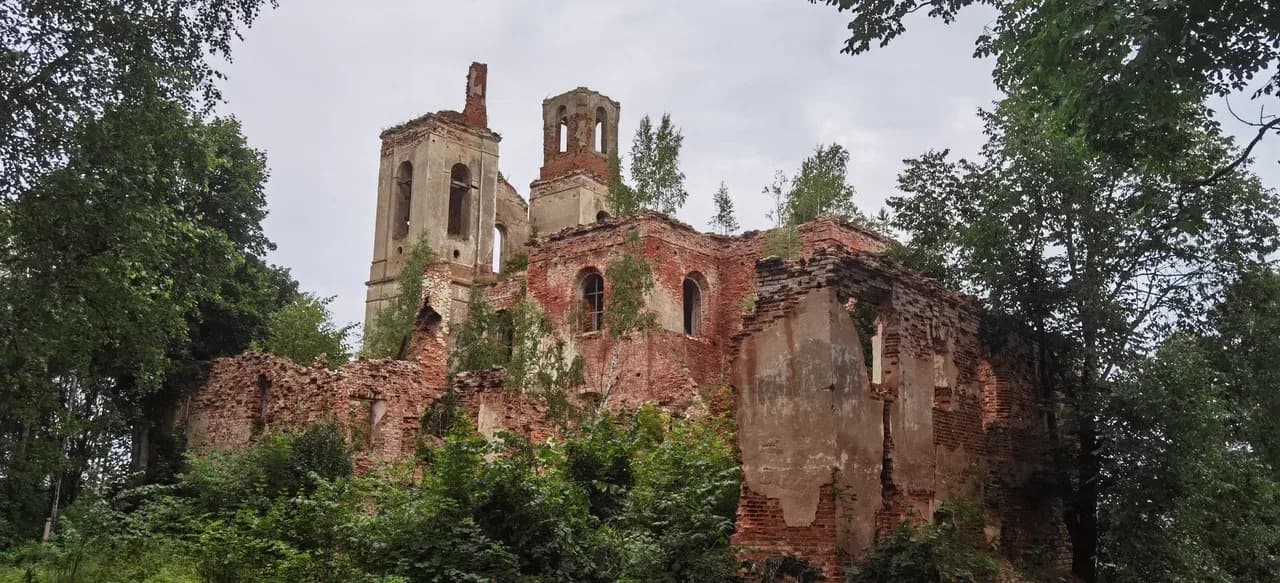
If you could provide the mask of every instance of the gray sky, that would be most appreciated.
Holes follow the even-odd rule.
[[[541,163],[541,100],[577,86],[587,86],[622,102],[620,148],[626,152],[639,117],[669,112],[685,136],[681,160],[690,197],[678,218],[703,230],[712,212],[711,197],[720,181],[726,182],[744,229],[765,227],[768,202],[760,193],[777,169],[791,173],[818,143],[840,142],[852,153],[850,176],[860,208],[873,213],[893,191],[902,160],[932,149],[950,148],[959,155],[972,155],[983,140],[976,111],[999,97],[990,80],[991,61],[971,58],[974,39],[995,15],[982,9],[965,10],[951,27],[921,16],[892,46],[854,57],[840,53],[848,16],[801,0],[608,2],[597,0],[546,2],[368,0],[356,3],[327,0],[281,0],[281,7],[264,15],[235,50],[220,111],[238,116],[252,146],[266,151],[271,172],[266,231],[279,247],[270,260],[290,268],[305,290],[338,297],[331,307],[340,322],[360,322],[372,245],[380,130],[430,111],[463,108],[466,67],[473,61],[489,63],[488,108],[490,127],[502,135],[500,168],[525,198]],[[1280,158],[1273,143],[1262,160]]]

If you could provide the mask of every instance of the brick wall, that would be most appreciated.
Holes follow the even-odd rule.
[[[322,422],[333,422],[344,428],[359,447],[356,462],[359,469],[410,457],[415,449],[421,413],[433,401],[443,395],[445,387],[428,381],[419,362],[384,359],[358,360],[332,372],[323,362],[304,367],[284,358],[262,353],[247,353],[235,357],[220,359],[214,363],[207,382],[188,402],[184,414],[190,446],[195,449],[243,447],[265,432],[303,427]]]
[[[820,532],[842,557],[860,555],[873,537],[883,536],[902,522],[928,521],[945,500],[961,498],[981,506],[994,527],[988,531],[994,548],[1010,559],[1044,551],[1062,560],[1070,555],[1059,502],[1033,486],[1047,454],[1042,422],[1036,412],[1036,372],[1033,345],[1013,333],[994,345],[979,338],[983,316],[973,298],[956,294],[882,257],[836,249],[816,249],[797,264],[774,259],[757,264],[758,298],[755,311],[729,345],[738,395],[739,441],[744,462],[744,490],[734,544],[769,542],[826,568],[831,558],[825,550],[810,557],[804,550]],[[840,460],[876,458],[865,451],[870,433],[848,442],[839,429],[831,437],[807,436],[810,427],[823,427],[822,413],[807,418],[796,439],[835,440],[829,477],[811,466],[820,450],[801,445],[802,460],[786,456],[788,441],[754,439],[755,431],[770,431],[776,417],[816,399],[830,399],[822,384],[851,378],[852,388],[832,387],[842,395],[827,413],[838,420],[850,402],[869,410],[857,425],[865,427],[879,401],[884,417],[872,422],[882,434],[878,491],[868,475]],[[858,385],[861,370],[826,382],[805,372],[815,359],[828,359],[831,369],[850,365],[853,355],[815,356],[810,347],[828,337],[834,347],[852,343],[838,321],[828,330],[808,322],[823,300],[815,293],[832,289],[831,308],[862,302],[875,306],[882,322],[881,382]],[[807,526],[770,509],[804,490],[822,492],[818,511]],[[856,503],[834,502],[836,532],[814,527],[825,519],[826,487],[839,491],[854,490],[863,503],[878,496],[880,502],[870,518]],[[811,482],[782,481],[754,466],[765,459],[772,472],[812,476]],[[792,371],[785,395],[769,388],[770,374]],[[808,334],[804,341],[776,339],[779,331],[801,326]],[[782,499],[762,495],[760,490],[786,493]],[[786,362],[783,369],[770,368],[772,362]]]

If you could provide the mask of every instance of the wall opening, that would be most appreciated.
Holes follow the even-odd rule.
[[[557,116],[558,123],[557,132],[558,152],[563,153],[567,152],[568,138],[568,126],[567,111],[564,105],[558,109]]]
[[[492,255],[492,269],[493,273],[502,273],[502,267],[506,259],[506,250],[505,248],[507,237],[505,226],[500,224],[495,224],[492,245],[493,250]]]
[[[514,343],[514,322],[511,312],[507,310],[500,310],[495,313],[496,319],[496,324],[495,328],[498,340],[504,352],[505,356],[509,359],[513,353]]]
[[[451,171],[447,231],[448,235],[464,238],[467,237],[467,223],[469,195],[471,188],[471,180],[469,168],[464,164],[454,164]]]
[[[412,178],[413,168],[411,162],[405,161],[400,166],[395,177],[395,193],[393,227],[393,238],[402,239],[408,234],[410,225],[410,214],[412,194]]]
[[[884,322],[876,306],[871,302],[852,299],[845,305],[857,330],[867,375],[873,390],[883,383],[883,354]]]
[[[604,300],[604,279],[598,271],[591,269],[581,277],[580,289],[582,305],[582,331],[589,332],[601,330],[603,326]]]
[[[596,215],[596,222],[601,223],[606,222],[611,219],[611,215],[607,211],[601,210]]]
[[[606,126],[605,122],[606,118],[606,114],[603,108],[597,108],[596,113],[596,120],[594,128],[594,148],[596,152],[602,153],[606,153]]]
[[[704,279],[700,273],[692,272],[683,279],[683,326],[685,334],[698,337],[702,332],[702,298],[704,286]]]
[[[257,406],[256,416],[252,424],[251,433],[254,438],[262,433],[270,421],[269,417],[270,411],[269,407],[270,403],[271,382],[265,374],[259,374],[256,379],[257,397]]]
[[[956,385],[957,370],[953,358],[953,349],[954,341],[950,331],[934,329],[931,334],[932,346],[932,359],[934,383],[934,405],[950,409],[957,405]]]

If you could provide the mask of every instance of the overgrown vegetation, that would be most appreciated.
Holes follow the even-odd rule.
[[[524,289],[510,310],[494,311],[484,297],[482,288],[473,288],[469,304],[469,318],[455,330],[455,341],[450,356],[450,372],[478,371],[501,366],[507,371],[506,388],[540,397],[548,407],[548,420],[562,424],[582,418],[583,411],[570,397],[570,389],[584,384],[582,356],[569,354],[567,343],[553,332],[550,320]]]
[[[713,201],[715,213],[709,222],[709,226],[723,235],[731,234],[739,229],[739,224],[735,216],[733,202],[729,195],[727,185],[722,181],[713,196]]]
[[[768,234],[765,244],[765,254],[793,260],[800,257],[800,242],[799,225],[822,216],[830,216],[858,221],[863,224],[869,224],[868,220],[857,208],[853,200],[854,190],[847,180],[849,153],[840,144],[818,145],[813,154],[803,161],[799,170],[791,178],[781,171],[776,172],[772,183],[764,188],[763,193],[770,199],[771,207],[767,214],[774,227]]]
[[[65,526],[51,545],[30,544],[7,552],[0,581],[276,581],[280,582],[415,581],[724,581],[733,579],[737,566],[728,544],[738,489],[738,469],[722,428],[709,423],[674,422],[649,409],[626,424],[607,417],[588,423],[558,445],[530,444],[509,433],[489,443],[462,420],[432,452],[420,476],[393,469],[378,475],[352,477],[350,453],[336,427],[322,425],[299,434],[269,436],[250,448],[195,459],[176,485],[127,489],[104,499],[87,497],[68,512]]]
[[[682,207],[688,195],[684,185],[684,175],[679,166],[679,154],[684,139],[680,131],[672,122],[669,114],[664,114],[655,130],[648,114],[641,119],[633,139],[630,155],[630,177],[633,185],[629,185],[623,180],[620,157],[611,153],[609,158],[610,186],[608,194],[609,205],[615,216],[628,216],[645,209],[657,211],[672,216]]]
[[[603,410],[620,380],[621,371],[625,369],[631,350],[631,339],[658,326],[655,314],[646,305],[646,297],[656,284],[651,266],[644,255],[643,243],[635,229],[626,234],[627,239],[606,267],[605,276],[610,283],[612,291],[604,317],[604,326],[611,340],[607,365],[601,369],[599,410]]]
[[[413,331],[422,306],[423,296],[423,274],[427,267],[440,260],[430,247],[427,234],[423,233],[409,248],[396,281],[398,294],[389,305],[379,312],[369,329],[364,331],[364,345],[362,355],[373,358],[398,358],[406,341]]]
[[[916,527],[904,523],[894,533],[880,540],[868,552],[864,562],[848,570],[847,583],[995,583],[1000,567],[991,557],[983,533],[984,524],[978,509],[964,504],[948,503],[940,509],[932,522]]]
[[[319,357],[324,357],[331,368],[339,367],[350,359],[348,338],[355,324],[339,326],[334,323],[328,307],[335,297],[320,298],[312,294],[303,293],[270,316],[265,336],[251,344],[250,349],[264,351],[289,358],[297,363],[305,365],[310,364]]]

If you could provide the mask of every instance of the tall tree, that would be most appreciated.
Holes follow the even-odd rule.
[[[33,186],[40,176],[66,158],[78,127],[127,97],[150,93],[200,109],[217,101],[219,73],[209,65],[209,58],[230,58],[232,41],[256,19],[266,0],[159,0],[148,2],[130,2],[13,0],[5,3],[0,19],[0,125],[0,199],[13,198]]]
[[[267,320],[260,310],[277,308],[295,288],[287,273],[267,268],[260,258],[272,246],[263,234],[265,162],[261,153],[247,147],[234,120],[202,121],[190,115],[181,103],[144,95],[108,109],[102,117],[78,129],[65,166],[41,178],[32,190],[0,208],[0,422],[0,449],[13,453],[0,459],[0,480],[5,491],[47,512],[46,479],[51,475],[64,502],[75,497],[92,467],[108,477],[118,477],[121,449],[146,443],[128,438],[131,424],[154,421],[156,411],[142,415],[154,398],[199,371],[197,359],[242,350],[256,332],[242,327]],[[1,529],[14,536],[32,534],[39,520],[25,511],[0,517]]]
[[[709,223],[712,228],[718,230],[724,235],[729,235],[738,229],[739,225],[734,213],[733,202],[729,195],[728,190],[723,180],[713,197],[713,202],[715,206],[715,213]]]
[[[288,304],[271,314],[264,335],[251,347],[289,358],[299,364],[308,365],[322,356],[332,368],[336,368],[350,360],[348,338],[356,324],[338,325],[333,322],[328,306],[336,296],[318,297],[309,293],[301,293]]]
[[[632,215],[645,208],[644,201],[640,199],[637,191],[626,183],[622,175],[620,157],[615,153],[609,153],[609,189],[607,195],[609,206],[615,216],[623,217]]]
[[[792,178],[787,203],[790,223],[798,225],[823,215],[828,215],[852,219],[860,216],[853,199],[855,190],[847,182],[848,151],[842,146],[834,143],[829,145],[819,145],[812,154],[803,161],[797,174]]]
[[[1003,92],[1052,104],[1089,146],[1127,161],[1152,160],[1175,165],[1183,150],[1194,146],[1199,132],[1220,127],[1205,99],[1247,92],[1258,107],[1256,119],[1251,113],[1240,118],[1253,135],[1244,148],[1201,175],[1182,177],[1187,187],[1220,180],[1247,160],[1254,146],[1266,136],[1280,134],[1280,117],[1264,114],[1280,90],[1280,17],[1271,3],[1259,0],[1225,3],[1208,0],[1163,1],[1155,0],[1102,3],[1069,1],[1029,2],[1003,0],[819,0],[853,14],[844,51],[855,55],[886,44],[906,32],[907,16],[921,12],[951,23],[960,11],[972,5],[991,6],[1000,14],[977,40],[976,56],[996,56],[994,79]]]
[[[664,113],[655,132],[648,115],[641,119],[632,143],[630,172],[636,196],[641,206],[672,216],[682,207],[688,196],[684,186],[684,175],[679,168],[679,156],[683,140],[681,132],[672,122],[669,114]]]
[[[1234,384],[1230,369],[1221,369],[1211,356],[1220,349],[1214,338],[1198,339],[1188,335],[1177,335],[1165,341],[1151,357],[1142,359],[1119,377],[1101,415],[1104,491],[1101,519],[1107,526],[1099,542],[1103,579],[1119,582],[1233,581],[1278,581],[1280,574],[1280,482],[1253,439],[1260,436],[1250,431],[1249,403]]]
[[[1064,387],[1074,414],[1058,421],[1074,433],[1074,460],[1062,483],[1069,490],[1068,523],[1076,556],[1076,573],[1090,581],[1095,576],[1101,465],[1097,419],[1113,381],[1138,354],[1148,349],[1177,316],[1198,314],[1239,274],[1260,264],[1275,250],[1280,202],[1251,175],[1235,172],[1212,184],[1186,189],[1187,180],[1221,166],[1236,153],[1213,133],[1204,131],[1176,165],[1131,165],[1099,151],[1067,131],[1058,111],[1011,97],[985,116],[988,141],[981,160],[951,162],[945,154],[932,153],[910,161],[899,182],[904,195],[891,198],[895,225],[912,236],[912,245],[944,260],[957,281],[982,297],[990,308],[1024,317],[1038,334],[1043,348],[1059,337],[1075,341],[1066,357],[1075,373]]]

